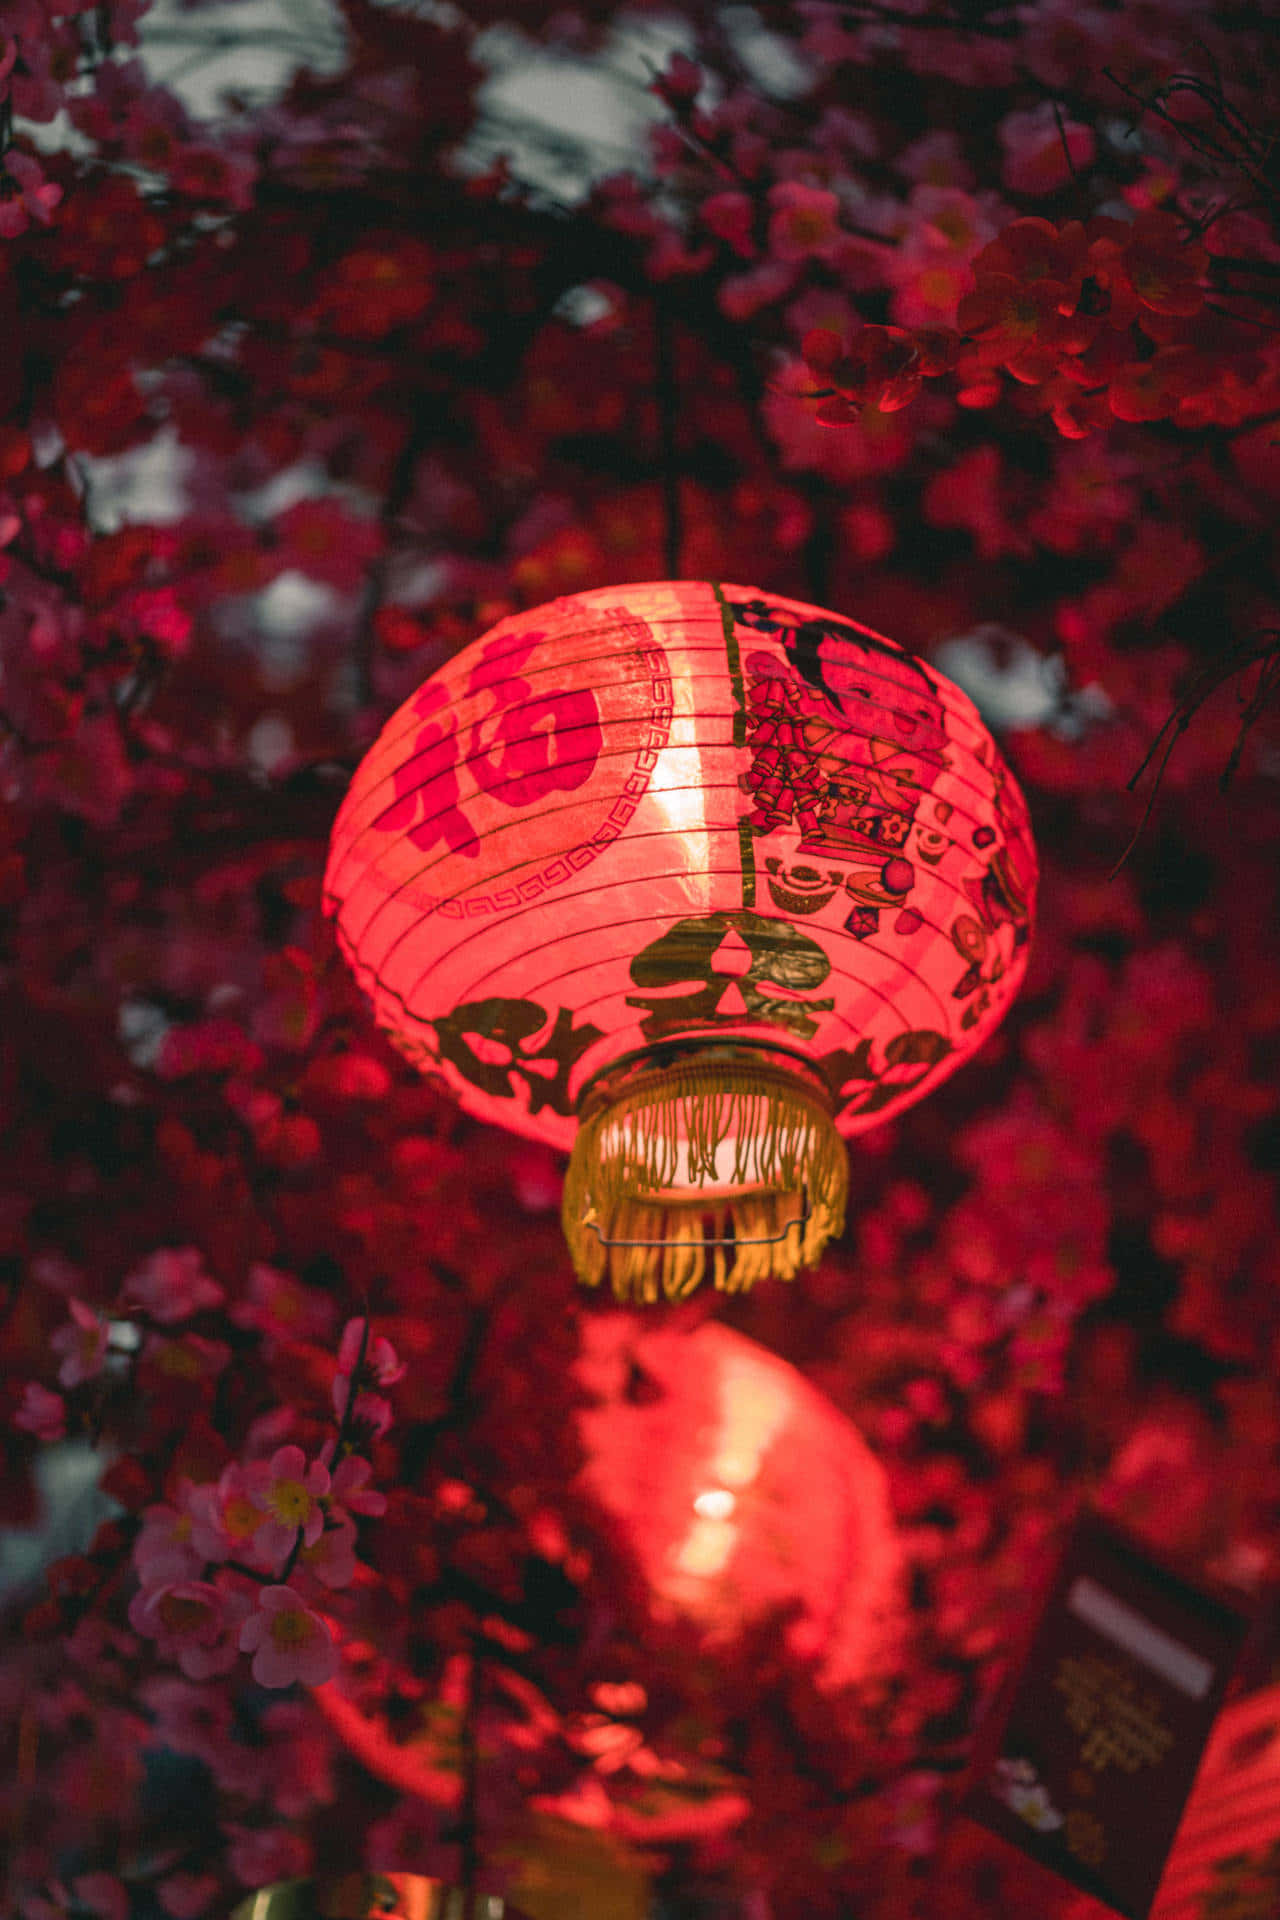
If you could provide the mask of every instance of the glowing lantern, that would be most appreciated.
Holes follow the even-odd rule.
[[[622,1527],[641,1567],[656,1620],[684,1619],[700,1627],[711,1654],[779,1607],[791,1611],[784,1635],[791,1653],[811,1663],[819,1684],[834,1689],[861,1679],[884,1644],[885,1628],[898,1596],[899,1556],[884,1471],[855,1428],[792,1366],[724,1325],[709,1321],[689,1332],[643,1326],[624,1316],[606,1315],[588,1321],[576,1373],[594,1401],[578,1415],[587,1457],[584,1485]],[[652,1391],[635,1393],[637,1375]]]
[[[821,609],[717,583],[678,582],[583,592],[504,620],[432,675],[391,720],[357,771],[335,825],[324,891],[343,951],[383,1025],[412,1060],[442,1078],[471,1113],[571,1151],[563,1219],[578,1276],[626,1298],[683,1297],[707,1275],[730,1290],[813,1263],[844,1221],[847,1139],[924,1095],[981,1044],[1007,1008],[1025,968],[1036,869],[1024,803],[968,697],[895,643]]]

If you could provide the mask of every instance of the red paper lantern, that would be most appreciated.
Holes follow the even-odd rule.
[[[1036,869],[1025,804],[970,700],[930,666],[872,631],[816,607],[721,583],[673,582],[587,591],[508,618],[450,660],[392,718],[357,771],[334,828],[324,891],[342,949],[386,1030],[412,1061],[443,1078],[469,1112],[571,1151],[563,1222],[579,1278],[594,1285],[608,1273],[618,1298],[683,1297],[706,1276],[730,1290],[813,1263],[844,1221],[847,1139],[923,1096],[981,1044],[1006,1010],[1025,969]]]
[[[587,1458],[584,1485],[619,1524],[640,1565],[656,1621],[683,1620],[700,1628],[708,1654],[729,1646],[741,1631],[780,1608],[788,1614],[783,1638],[791,1654],[810,1663],[819,1686],[835,1690],[862,1679],[883,1649],[899,1598],[901,1561],[884,1470],[854,1425],[791,1365],[725,1325],[710,1320],[690,1332],[638,1324],[633,1317],[603,1315],[587,1322],[575,1372],[591,1401],[577,1416]],[[637,1394],[637,1378],[652,1390]]]

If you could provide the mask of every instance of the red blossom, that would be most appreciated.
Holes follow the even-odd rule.
[[[1042,102],[1038,107],[1008,113],[999,125],[999,138],[1006,152],[1001,176],[1006,187],[1015,193],[1031,196],[1049,195],[1068,185],[1088,169],[1095,157],[1096,145],[1092,129],[1063,115],[1053,102]]]
[[[1142,306],[1158,314],[1185,317],[1198,313],[1204,301],[1203,277],[1208,265],[1208,253],[1201,241],[1189,239],[1174,214],[1155,208],[1137,216],[1123,245],[1123,262],[1128,281]]]
[[[390,235],[380,245],[371,239],[355,250],[345,252],[329,273],[320,280],[315,297],[315,312],[318,323],[349,339],[380,340],[396,329],[422,318],[435,297],[437,265],[434,255],[423,242]]]
[[[47,180],[39,163],[33,156],[17,148],[11,148],[4,156],[3,167],[9,178],[0,182],[0,237],[12,238],[25,232],[33,218],[40,226],[48,226],[63,197],[63,188],[55,182]]]
[[[770,187],[768,195],[770,214],[768,228],[769,251],[777,261],[788,262],[804,259],[830,251],[839,238],[839,203],[835,194],[825,189],[810,187],[796,181],[785,181]]]
[[[151,256],[159,249],[167,234],[164,222],[150,210],[136,183],[122,174],[104,174],[79,186],[65,204],[58,222],[56,239],[57,259],[65,271],[94,279],[121,280],[142,272]]]
[[[352,513],[336,499],[308,499],[298,502],[277,517],[273,526],[278,559],[345,593],[357,590],[370,564],[382,550],[383,537],[375,522]]]
[[[859,408],[870,405],[887,414],[909,405],[919,391],[925,372],[924,358],[912,334],[906,329],[868,325],[861,328],[847,345],[823,328],[807,334],[803,346],[804,357],[817,376],[838,391],[818,409],[816,418],[824,424],[839,425],[856,418]]]

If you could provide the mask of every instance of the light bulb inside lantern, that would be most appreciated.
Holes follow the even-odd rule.
[[[704,1519],[719,1520],[727,1520],[733,1513],[737,1503],[734,1494],[727,1489],[721,1488],[711,1488],[697,1495],[693,1503],[695,1512]]]
[[[715,1321],[687,1330],[642,1331],[623,1316],[598,1315],[584,1328],[584,1349],[575,1369],[590,1401],[577,1415],[585,1453],[583,1484],[620,1524],[645,1580],[655,1624],[681,1620],[698,1628],[708,1652],[729,1646],[741,1630],[786,1609],[786,1646],[798,1658],[814,1661],[820,1686],[852,1684],[877,1660],[883,1633],[898,1604],[900,1563],[885,1472],[852,1423],[784,1360]],[[633,1387],[638,1368],[649,1390],[637,1397]]]

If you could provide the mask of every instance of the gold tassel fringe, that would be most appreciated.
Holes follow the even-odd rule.
[[[742,1292],[764,1277],[792,1279],[801,1267],[816,1265],[827,1242],[843,1230],[848,1178],[847,1154],[818,1089],[770,1060],[698,1057],[643,1073],[583,1114],[563,1188],[563,1225],[576,1272],[583,1284],[597,1287],[608,1273],[614,1297],[626,1303],[684,1299],[709,1277],[718,1291]]]

